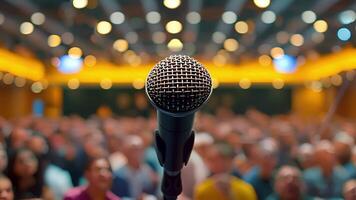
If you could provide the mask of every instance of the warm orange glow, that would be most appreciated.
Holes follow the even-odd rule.
[[[3,71],[8,72],[16,76],[17,76],[32,80],[39,80],[43,78],[44,76],[44,65],[39,61],[31,58],[23,57],[14,53],[4,49],[0,49],[0,71]]]
[[[237,85],[243,79],[248,79],[251,83],[256,84],[273,83],[273,81],[278,80],[282,81],[286,84],[300,84],[309,81],[319,80],[339,73],[343,71],[348,71],[356,68],[356,49],[346,49],[336,53],[325,56],[321,56],[319,59],[308,62],[299,67],[295,73],[291,74],[280,74],[275,71],[272,64],[267,66],[261,65],[258,61],[239,64],[228,64],[218,67],[213,63],[201,61],[208,69],[214,79],[217,80],[219,85],[230,84]],[[85,68],[79,74],[67,75],[56,73],[52,73],[46,78],[54,84],[66,84],[68,80],[75,77],[79,79],[80,83],[85,84],[96,84],[100,83],[102,79],[110,79],[113,84],[123,84],[132,85],[135,80],[145,80],[147,75],[155,63],[142,64],[136,68],[129,65],[120,65],[120,66],[107,62],[102,61],[97,63],[97,67],[93,68]]]
[[[214,79],[216,86],[220,85],[229,84],[238,85],[242,79],[248,79],[253,85],[258,84],[272,83],[278,80],[286,85],[289,84],[302,84],[302,83],[322,80],[326,78],[334,77],[333,84],[336,85],[340,84],[338,76],[334,76],[341,72],[356,69],[356,48],[348,48],[332,54],[319,57],[311,61],[306,60],[305,64],[299,66],[295,73],[291,74],[280,74],[275,71],[272,64],[268,62],[261,64],[257,58],[255,61],[237,64],[231,64],[227,63],[218,67],[211,61],[200,60],[208,69]],[[112,85],[119,84],[124,84],[131,85],[138,80],[145,80],[147,75],[155,63],[147,63],[132,67],[132,63],[122,65],[118,65],[101,60],[97,60],[96,67],[86,67],[78,73],[74,74],[60,74],[55,69],[47,71],[46,78],[44,75],[44,65],[36,59],[26,58],[6,50],[0,48],[0,71],[13,74],[15,76],[36,81],[45,79],[53,85],[57,84],[67,85],[68,81],[76,77],[81,85],[93,84],[97,85],[102,82],[109,88],[109,81]],[[138,83],[138,88],[143,86]]]

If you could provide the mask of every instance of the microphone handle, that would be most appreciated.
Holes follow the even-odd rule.
[[[173,176],[179,173],[183,166],[183,165],[187,163],[194,144],[194,133],[192,130],[194,118],[194,113],[185,116],[179,117],[175,117],[162,112],[158,111],[157,115],[158,123],[158,130],[155,135],[156,150],[160,163],[164,168],[169,175]]]

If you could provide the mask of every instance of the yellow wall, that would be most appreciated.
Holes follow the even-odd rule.
[[[293,91],[292,98],[292,109],[293,113],[304,116],[319,116],[325,114],[329,108],[332,102],[335,95],[335,93],[334,89],[328,89],[320,91],[315,91],[311,89],[307,88],[303,86],[298,86],[300,87],[296,87]]]
[[[353,81],[349,86],[343,98],[341,99],[337,112],[339,115],[356,119],[356,81]]]
[[[0,83],[0,116],[7,118],[11,118],[29,115],[32,113],[32,104],[34,100],[38,98],[44,100],[45,108],[44,112],[45,116],[52,117],[57,117],[61,115],[62,109],[62,89],[59,87],[50,87],[45,90],[39,94],[35,94],[31,92],[29,86],[20,88],[13,86],[8,86]]]
[[[4,117],[9,118],[21,116],[31,113],[31,104],[30,99],[31,97],[28,91],[28,89],[22,88],[16,88],[15,90],[14,86],[5,86],[4,84],[0,84],[0,115]]]

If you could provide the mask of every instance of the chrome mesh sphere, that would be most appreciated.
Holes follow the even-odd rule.
[[[147,77],[146,86],[146,91],[150,99],[155,106],[168,112],[177,113],[182,113],[192,111],[198,109],[208,98],[211,92],[212,83],[210,75],[206,69],[201,64],[191,57],[183,55],[172,55],[162,60],[156,64]]]

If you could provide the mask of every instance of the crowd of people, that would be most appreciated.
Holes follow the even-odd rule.
[[[354,144],[356,137],[356,123],[350,119],[336,118],[327,122],[318,117],[304,117],[288,114],[269,116],[252,109],[241,115],[234,114],[227,109],[221,108],[214,115],[206,113],[197,113],[195,123],[195,145],[189,161],[182,171],[183,192],[178,199],[185,200],[191,199],[202,200],[230,200],[234,199],[255,200],[276,200],[341,199],[356,200],[356,148]],[[55,119],[29,116],[13,119],[0,118],[0,199],[9,200],[40,198],[45,199],[85,200],[118,199],[146,200],[161,199],[160,187],[162,174],[162,169],[157,159],[154,147],[153,134],[157,124],[154,113],[150,118],[117,116],[101,117],[94,115],[86,119],[76,116],[68,116]]]

